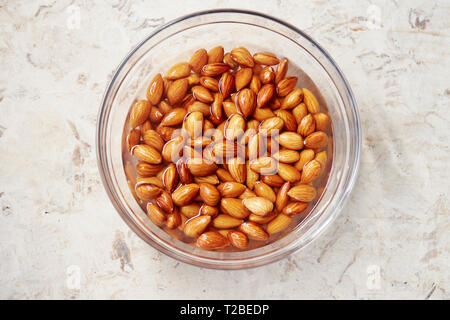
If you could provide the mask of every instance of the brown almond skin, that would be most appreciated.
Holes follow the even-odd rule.
[[[159,123],[162,119],[164,116],[160,109],[154,106],[152,106],[149,115],[149,119],[154,123]]]
[[[144,123],[148,118],[151,110],[151,106],[147,100],[140,100],[134,104],[131,110],[129,124],[132,129]]]
[[[148,120],[147,120],[142,124],[140,126],[141,136],[143,136],[147,130],[152,130],[152,126],[150,121]]]
[[[208,161],[204,159],[188,159],[187,162],[187,166],[189,170],[193,176],[198,176],[202,177],[207,176],[215,172],[218,168],[218,166],[214,163]]]
[[[200,77],[199,83],[204,87],[209,90],[215,92],[219,92],[219,82],[217,79],[210,77],[202,76],[204,77]]]
[[[144,143],[150,146],[151,146],[160,152],[162,151],[164,145],[164,141],[161,137],[156,131],[152,130],[148,130],[144,133],[143,137]]]
[[[265,198],[261,197],[254,197],[250,198],[247,198],[242,200],[242,202],[245,208],[253,214],[255,214],[261,216],[266,216],[270,214],[272,212],[273,208],[273,203],[269,200]]]
[[[164,84],[163,79],[160,73],[158,73],[152,80],[149,85],[147,91],[147,98],[152,105],[158,105],[161,100],[162,96],[164,92]]]
[[[297,133],[298,133],[304,137],[308,136],[309,135],[315,131],[315,121],[314,117],[310,114],[309,114],[303,118],[298,126]]]
[[[213,102],[214,99],[212,95],[209,91],[209,90],[202,86],[195,86],[190,90],[192,90],[192,94],[195,99],[202,102],[207,103],[209,103]]]
[[[233,217],[227,214],[219,214],[213,221],[213,226],[218,229],[229,229],[237,227],[244,222],[244,220]]]
[[[246,187],[245,185],[240,183],[234,182],[224,182],[226,183],[221,183],[217,188],[219,191],[222,197],[228,197],[233,198],[238,197],[245,191]]]
[[[261,180],[268,185],[272,187],[281,187],[285,182],[281,177],[275,174],[276,175],[263,175],[261,176]]]
[[[135,146],[139,144],[141,136],[141,131],[137,129],[132,129],[129,133],[126,140],[127,142],[127,148],[130,153],[131,151],[131,149]]]
[[[258,64],[265,65],[275,65],[279,63],[280,62],[278,58],[273,54],[268,52],[262,52],[258,53],[255,53],[253,56],[254,62]]]
[[[229,117],[229,118],[225,124],[225,138],[228,140],[233,141],[237,139],[243,134],[244,134],[245,126],[246,125],[245,120],[243,116],[239,114],[234,114]]]
[[[259,108],[263,107],[271,100],[275,93],[275,87],[273,84],[269,83],[263,86],[259,91],[257,95],[257,108]]]
[[[292,218],[288,216],[283,214],[279,214],[279,215],[269,222],[267,226],[267,231],[270,235],[278,233],[286,229],[292,220]]]
[[[304,97],[304,101],[307,108],[310,113],[315,114],[315,113],[319,112],[319,106],[318,102],[316,98],[312,92],[305,88],[303,88]]]
[[[277,211],[281,212],[283,209],[288,203],[289,198],[288,197],[288,192],[291,186],[291,184],[288,180],[287,182],[285,182],[279,190],[276,197],[276,203],[275,201]]]
[[[302,136],[296,133],[292,132],[284,132],[279,135],[279,144],[288,149],[295,150],[299,150],[303,148],[303,140]]]
[[[309,203],[305,202],[291,202],[284,207],[282,213],[289,216],[295,216],[300,214],[308,207]]]
[[[158,205],[164,212],[168,213],[172,213],[174,209],[174,205],[171,197],[169,193],[165,191],[162,191],[158,198],[155,200]]]
[[[219,202],[221,197],[220,193],[214,185],[207,183],[201,183],[199,192],[200,196],[204,203],[210,206],[216,206]]]
[[[235,69],[240,65],[234,61],[231,57],[231,54],[229,53],[227,53],[224,55],[223,62],[229,65],[231,69]]]
[[[186,236],[194,238],[197,237],[204,231],[211,221],[211,217],[209,216],[200,216],[192,218],[186,222],[184,228],[184,232]]]
[[[314,150],[309,149],[305,149],[300,152],[300,158],[298,162],[296,162],[295,167],[299,170],[303,170],[303,168],[305,164],[315,158],[315,154]]]
[[[259,76],[254,74],[252,77],[251,82],[250,80],[249,88],[257,94],[261,88],[261,82],[259,78]]]
[[[305,104],[303,103],[301,103],[295,107],[291,110],[294,117],[295,117],[297,124],[300,124],[301,120],[308,114],[308,111]]]
[[[244,222],[239,226],[239,230],[248,236],[248,238],[255,240],[262,241],[268,240],[269,236],[269,234],[259,225],[253,222]]]
[[[253,58],[247,49],[243,47],[239,47],[234,49],[231,51],[231,58],[240,65],[253,68],[254,64]]]
[[[260,75],[259,75],[261,83],[264,84],[266,84],[274,82],[276,77],[275,72],[274,72],[272,67],[268,66],[269,67],[266,67],[262,70]]]
[[[232,177],[230,173],[226,170],[222,168],[219,168],[216,172],[216,174],[221,182],[235,182],[235,181]]]
[[[316,194],[316,190],[313,186],[301,184],[293,187],[289,190],[288,195],[295,200],[303,202],[310,202],[315,199]]]
[[[255,183],[254,188],[254,192],[260,197],[266,198],[267,199],[272,202],[275,202],[276,200],[276,195],[272,188],[268,185],[263,182],[259,181]]]
[[[188,185],[183,185],[176,189],[172,194],[172,199],[175,205],[180,206],[184,206],[191,203],[195,198],[197,195],[199,190],[199,186],[196,184],[186,184]]]
[[[208,205],[207,204],[203,204],[200,208],[200,214],[203,215],[207,215],[212,217],[216,217],[218,215],[219,211],[219,210],[217,207]]]
[[[286,131],[290,131],[295,132],[297,129],[298,125],[295,118],[292,114],[292,113],[287,110],[277,110],[274,112],[276,116],[284,120],[284,128]]]
[[[214,77],[222,74],[230,69],[230,67],[228,64],[222,63],[218,62],[220,63],[216,63],[206,64],[202,69],[201,74],[204,76]]]
[[[328,127],[328,126],[331,122],[330,118],[327,114],[319,112],[319,113],[314,114],[313,116],[315,120],[316,126],[316,130],[319,131],[325,131]]]
[[[208,64],[215,63],[219,63],[223,61],[224,55],[224,48],[221,46],[217,46],[208,51]]]
[[[162,168],[162,164],[151,164],[144,162],[138,162],[136,166],[136,171],[139,176],[146,177],[153,176],[157,174]]]
[[[200,73],[204,65],[208,63],[208,55],[206,50],[204,49],[198,49],[192,56],[189,62],[192,68],[196,73]]]
[[[148,203],[147,206],[147,215],[150,220],[158,226],[163,226],[166,220],[166,217],[159,207],[152,203]]]
[[[278,165],[278,175],[283,179],[292,183],[299,181],[300,181],[301,177],[301,175],[299,171],[294,166],[280,162]]]
[[[188,80],[186,78],[182,78],[182,79],[175,80],[168,88],[167,97],[170,104],[173,105],[177,104],[181,102],[185,96],[187,92],[189,84]]]
[[[275,83],[277,84],[283,79],[284,79],[288,70],[288,58],[287,60],[286,58],[282,60],[278,66],[275,72]]]
[[[181,62],[174,65],[170,68],[169,69],[165,75],[165,77],[169,80],[175,80],[183,78],[189,76],[191,70],[191,66],[186,62]]]
[[[232,232],[228,232],[227,237],[231,244],[235,247],[239,249],[246,249],[248,246],[248,238],[244,233],[237,231],[230,231]]]
[[[291,109],[295,107],[302,102],[303,96],[303,90],[297,88],[293,90],[290,93],[285,96],[281,105],[282,110],[283,109]]]
[[[310,161],[304,165],[301,176],[301,180],[300,180],[302,184],[307,184],[312,182],[317,178],[320,176],[321,172],[322,166],[320,162],[316,160],[312,160]]]
[[[278,117],[272,117],[270,118],[265,120],[261,122],[259,129],[259,132],[264,136],[271,136],[271,135],[281,131],[281,130],[284,126],[284,120]]]
[[[219,91],[223,96],[224,99],[228,98],[234,90],[235,88],[235,80],[233,75],[229,72],[224,72],[221,77],[219,81]]]
[[[283,97],[290,93],[296,86],[298,79],[297,77],[289,77],[283,79],[277,83],[277,94],[279,97]]]
[[[230,198],[222,198],[220,204],[220,211],[224,213],[239,219],[245,219],[249,214],[249,213],[245,208],[242,203],[242,199]]]
[[[159,196],[161,192],[160,188],[154,185],[147,184],[144,184],[137,186],[135,190],[137,195],[139,199],[146,201],[152,200]]]
[[[211,116],[220,121],[221,118],[222,120],[223,110],[223,95],[220,93],[215,93],[213,102],[211,105]],[[206,127],[204,131],[206,134],[207,130]]]
[[[181,214],[188,218],[191,218],[196,216],[199,215],[201,208],[199,204],[194,202],[194,203],[189,204],[184,206],[181,206],[179,209]]]
[[[228,170],[235,181],[239,183],[245,183],[246,179],[246,168],[245,164],[242,159],[236,158],[234,158],[229,160],[227,164],[228,166]]]
[[[161,121],[161,125],[166,126],[174,126],[178,125],[182,123],[187,113],[186,109],[182,108],[174,108],[173,110],[166,114],[162,120]]]
[[[253,71],[252,68],[242,68],[236,72],[235,77],[235,87],[237,91],[238,91],[244,88],[249,84],[251,80],[253,75]]]
[[[179,227],[182,223],[182,218],[178,210],[175,211],[167,215],[166,226],[170,229],[175,229]]]
[[[160,164],[162,161],[162,157],[160,153],[154,148],[145,144],[141,144],[136,146],[133,148],[133,155],[138,159],[145,162],[152,164]]]
[[[251,89],[247,88],[240,90],[237,96],[238,107],[241,114],[246,118],[252,115],[256,108],[256,95]]]
[[[319,149],[325,147],[328,143],[328,138],[327,134],[321,131],[317,131],[305,137],[304,143],[305,147],[313,149]]]
[[[196,244],[199,248],[207,250],[214,250],[221,249],[225,248],[229,246],[229,242],[228,239],[216,231],[209,231],[204,233],[199,236],[196,242]]]

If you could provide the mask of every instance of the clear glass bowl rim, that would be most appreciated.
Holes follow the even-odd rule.
[[[335,219],[341,211],[349,196],[358,176],[361,150],[361,127],[357,105],[351,89],[344,75],[332,57],[315,41],[305,33],[294,26],[279,19],[259,12],[237,9],[214,9],[196,12],[182,16],[167,23],[156,30],[139,43],[129,52],[116,69],[104,93],[97,119],[96,144],[97,161],[102,182],[111,202],[127,225],[142,239],[153,247],[171,257],[183,262],[198,266],[217,269],[240,269],[254,267],[274,262],[305,248],[318,238]],[[302,245],[291,245],[287,248],[282,247],[277,250],[255,260],[248,260],[244,259],[222,265],[220,259],[200,259],[194,255],[190,257],[181,257],[174,251],[162,247],[151,239],[139,229],[131,219],[121,211],[116,199],[117,195],[109,182],[109,173],[106,169],[106,155],[102,148],[102,139],[104,135],[104,122],[109,114],[107,103],[108,97],[121,71],[133,55],[137,51],[152,37],[169,27],[195,17],[221,13],[227,13],[247,15],[270,20],[288,28],[310,42],[328,61],[334,69],[345,90],[345,94],[349,103],[346,107],[351,108],[354,124],[354,148],[353,163],[347,178],[346,189],[336,205],[334,210],[321,225],[311,227],[316,229],[309,233],[308,241]]]

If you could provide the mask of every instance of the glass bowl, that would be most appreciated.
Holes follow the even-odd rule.
[[[168,23],[148,36],[129,53],[118,67],[105,93],[98,116],[96,146],[99,170],[106,191],[119,214],[134,232],[154,248],[178,260],[199,266],[220,269],[236,269],[259,266],[278,260],[304,248],[320,235],[334,220],[341,210],[356,180],[359,165],[361,142],[360,122],[356,103],[350,88],[343,74],[328,53],[306,34],[283,21],[257,12],[229,9],[220,9],[194,13],[177,19]],[[237,46],[246,46],[250,52],[267,51],[276,53],[280,57],[288,57],[290,64],[288,75],[300,72],[299,83],[307,81],[320,89],[319,103],[325,107],[332,119],[332,164],[324,191],[309,215],[287,235],[276,241],[263,247],[243,252],[218,252],[199,249],[176,239],[152,223],[138,204],[128,186],[122,159],[122,148],[124,124],[132,104],[136,99],[145,97],[145,90],[154,74],[166,70],[174,63],[188,60],[193,52],[199,48],[211,48],[220,44],[228,51]]]

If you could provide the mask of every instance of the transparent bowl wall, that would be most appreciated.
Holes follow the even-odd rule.
[[[303,248],[313,241],[335,218],[340,211],[354,184],[359,166],[360,142],[360,125],[357,108],[350,89],[342,73],[328,54],[316,43],[305,34],[291,25],[271,17],[254,12],[234,10],[214,10],[197,13],[180,18],[165,25],[136,46],[119,66],[105,93],[99,114],[97,130],[97,154],[100,173],[106,190],[113,204],[126,223],[144,240],[158,250],[181,261],[204,267],[227,269],[236,269],[257,266],[275,261]],[[122,145],[124,122],[134,99],[144,98],[147,85],[155,73],[163,72],[174,63],[188,60],[193,52],[199,48],[211,48],[221,44],[227,51],[242,44],[252,52],[265,51],[274,52],[280,57],[287,57],[291,63],[288,75],[299,73],[298,66],[307,76],[300,77],[300,86],[309,86],[303,82],[312,81],[320,91],[320,101],[322,106],[326,106],[332,119],[333,137],[332,141],[333,161],[328,181],[324,192],[309,216],[289,234],[273,243],[257,249],[241,252],[223,252],[207,251],[195,248],[172,237],[156,226],[149,220],[134,198],[128,186],[122,160]]]

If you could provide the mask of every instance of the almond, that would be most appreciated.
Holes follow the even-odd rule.
[[[280,118],[284,121],[284,129],[287,131],[291,131],[295,132],[297,129],[298,124],[297,123],[295,118],[290,112],[286,110],[281,110],[279,109],[274,111],[275,115]]]
[[[228,140],[233,141],[237,139],[244,134],[245,126],[246,125],[245,120],[242,115],[238,114],[233,114],[227,121],[225,125],[225,138]]]
[[[252,68],[242,68],[236,72],[235,77],[235,87],[237,91],[241,90],[249,84],[251,80],[253,75],[253,71]]]
[[[187,77],[189,85],[190,86],[196,85],[200,83],[200,75],[196,74],[198,73],[195,73],[191,74]],[[183,99],[186,100],[186,99],[187,98]]]
[[[156,174],[162,169],[162,165],[160,164],[151,164],[144,162],[138,162],[138,164],[136,166],[136,171],[138,175],[143,177],[152,176]]]
[[[142,124],[146,121],[149,116],[151,110],[151,106],[147,100],[140,100],[134,104],[131,110],[129,124],[131,129],[132,128],[133,129]]]
[[[168,213],[172,213],[174,209],[174,205],[171,197],[169,193],[165,191],[162,191],[158,198],[155,200],[158,206],[164,211]]]
[[[268,240],[269,236],[269,234],[259,225],[253,222],[244,222],[244,223],[240,225],[239,230],[248,236],[250,239],[262,241]]]
[[[279,63],[280,62],[278,58],[273,54],[268,52],[261,52],[253,55],[254,62],[261,65],[275,65]]]
[[[174,163],[179,160],[183,152],[184,138],[181,136],[178,137],[173,139],[167,142],[164,146],[162,151],[162,155],[163,159],[167,162],[174,162]]]
[[[230,198],[222,198],[220,204],[220,208],[221,212],[222,212],[236,218],[241,219],[245,219],[249,214],[249,213],[245,208],[242,203],[242,199]]]
[[[144,184],[149,184],[154,185],[160,188],[163,188],[163,183],[159,177],[155,176],[153,177],[137,177],[136,180],[136,186],[138,186]]]
[[[322,148],[326,146],[328,142],[328,138],[327,134],[321,131],[316,131],[305,138],[304,144],[307,148],[318,149]]]
[[[312,92],[305,88],[303,88],[304,100],[306,106],[309,112],[313,114],[319,112],[319,105],[317,100],[315,96]]]
[[[300,152],[300,159],[295,163],[295,167],[299,170],[303,170],[303,167],[305,164],[313,159],[315,155],[314,150],[309,149],[305,149]]]
[[[298,79],[297,77],[289,77],[283,79],[277,83],[277,93],[279,97],[283,97],[289,94],[296,86]]]
[[[280,214],[267,224],[267,231],[270,235],[281,232],[282,231],[287,228],[287,227],[290,223],[292,219],[292,218],[283,214]]]
[[[232,92],[234,91],[235,87],[235,83],[234,76],[229,72],[224,72],[221,77],[218,83],[219,88],[219,92],[222,93],[224,99],[229,97]]]
[[[140,128],[141,136],[143,136],[147,130],[151,130],[152,128],[152,126],[149,120],[146,120],[142,125],[141,123]]]
[[[182,218],[179,212],[177,211],[175,211],[167,215],[166,226],[170,229],[174,229],[180,226],[182,222]]]
[[[219,92],[219,80],[215,79],[215,78],[203,76],[204,77],[200,77],[200,84],[207,89],[214,92]]]
[[[261,177],[261,181],[272,187],[281,187],[285,182],[281,177],[275,174],[270,174],[272,175],[262,175]]]
[[[277,135],[284,125],[284,121],[280,118],[275,116],[265,120],[260,124],[259,131],[263,136],[266,136]]]
[[[253,75],[249,85],[249,87],[255,94],[259,94],[258,93],[261,88],[261,82],[258,75]]]
[[[165,77],[170,80],[175,80],[187,77],[190,74],[191,70],[191,66],[186,62],[181,62],[174,65],[170,68],[169,69],[166,74]]]
[[[160,188],[154,185],[150,184],[144,184],[137,186],[135,189],[136,194],[138,198],[145,201],[152,200],[159,196],[161,192]]]
[[[147,206],[147,215],[150,220],[155,224],[160,227],[163,226],[165,221],[166,221],[166,217],[165,215],[158,206],[152,203],[148,203]]]
[[[330,123],[331,122],[330,118],[327,114],[323,113],[317,113],[313,115],[316,125],[316,130],[319,131],[325,131]]]
[[[320,176],[321,172],[321,167],[322,167],[321,163],[316,160],[312,160],[310,161],[304,165],[303,170],[301,176],[301,180],[300,180],[302,184],[307,184],[313,181],[318,177]]]
[[[163,117],[164,115],[159,109],[159,108],[152,106],[149,115],[149,119],[154,123],[159,123]]]
[[[301,179],[301,175],[300,173],[294,166],[283,163],[280,162],[278,166],[278,175],[283,179],[292,183],[299,181]]]
[[[152,130],[148,130],[144,133],[143,137],[144,143],[150,146],[151,146],[160,152],[162,151],[164,145],[164,141],[161,137],[156,131]]]
[[[312,115],[310,114],[309,114],[303,118],[298,127],[297,132],[298,133],[304,137],[305,137],[314,132],[315,130],[315,121]]]
[[[283,209],[288,203],[288,192],[290,188],[291,185],[289,181],[286,181],[279,190],[276,197],[276,203],[275,201],[277,211],[281,212]]]
[[[217,207],[208,205],[207,204],[203,204],[200,208],[200,214],[203,215],[207,215],[212,217],[216,217],[218,215],[219,211],[219,210]]]
[[[187,108],[187,112],[190,113],[197,111],[201,112],[202,113],[204,117],[206,117],[210,115],[210,106],[207,104],[199,101],[195,101]]]
[[[295,150],[299,150],[303,148],[303,138],[299,134],[292,132],[284,132],[279,135],[279,144],[288,149]]]
[[[246,189],[239,197],[239,199],[243,200],[247,198],[256,197],[256,194],[248,188],[246,188]]]
[[[254,188],[254,192],[255,192],[257,196],[267,199],[272,202],[275,202],[276,200],[276,195],[272,188],[268,185],[263,182],[259,181],[255,183]]]
[[[250,168],[250,163],[248,160],[246,163],[246,184],[249,189],[253,189],[256,182],[259,178],[259,174],[254,171]]]
[[[183,124],[185,129],[189,134],[190,137],[195,139],[196,138],[200,137],[202,135],[202,131],[204,118],[202,113],[198,111],[194,111],[189,114],[185,119]]]
[[[217,169],[218,168],[216,164],[212,162],[208,161],[204,159],[188,159],[187,162],[187,166],[192,175],[202,177],[210,175],[214,173]]]
[[[224,101],[223,104],[223,108],[227,117],[229,118],[230,117],[234,114],[238,113],[237,107],[236,107],[235,103],[228,101]]]
[[[182,184],[189,184],[193,182],[193,177],[188,168],[185,159],[180,159],[176,162],[176,166],[179,178]]]
[[[299,104],[300,104],[303,98],[303,93],[302,89],[300,89],[296,88],[286,95],[283,100],[281,104],[281,108],[284,109],[291,109],[295,107]]]
[[[162,157],[160,153],[154,148],[148,145],[144,144],[139,144],[141,145],[136,145],[133,149],[132,153],[140,160],[151,164],[160,164],[162,161]]]
[[[178,130],[173,127],[158,125],[156,129],[156,131],[161,137],[166,142],[171,140],[179,136],[180,130]]]
[[[207,250],[212,250],[221,249],[225,248],[229,246],[229,242],[228,239],[216,231],[209,231],[200,235],[197,240],[196,243],[199,248]]]
[[[291,202],[285,206],[282,212],[284,214],[289,216],[293,216],[298,215],[304,211],[308,206],[309,204],[306,202]]]
[[[204,65],[202,69],[201,74],[204,76],[214,77],[222,74],[230,69],[230,67],[228,64],[222,63],[218,62],[220,63],[213,63]]]
[[[305,202],[310,202],[315,199],[316,194],[316,190],[313,186],[301,184],[293,187],[289,190],[288,195],[292,198],[298,201]]]
[[[301,120],[308,114],[308,111],[305,104],[304,103],[300,103],[299,105],[292,109],[292,113],[296,120],[297,124],[300,124]]]
[[[245,183],[246,179],[246,169],[245,164],[243,160],[239,158],[234,158],[229,160],[227,164],[228,168],[228,170],[235,181],[239,183]]]
[[[239,249],[243,249],[247,248],[248,244],[248,238],[244,233],[237,231],[230,231],[232,232],[228,232],[227,237],[231,244],[235,247]]]
[[[208,55],[206,50],[204,49],[198,49],[192,56],[189,62],[191,66],[193,71],[197,73],[200,73],[204,65],[208,63]]]
[[[273,174],[277,171],[278,167],[277,162],[276,160],[270,157],[259,157],[259,158],[255,160],[250,163],[250,168],[254,171],[258,173],[266,175],[269,174]]]
[[[247,198],[243,200],[242,199],[242,203],[246,209],[247,209],[252,213],[256,215],[263,216],[265,216],[272,212],[273,208],[273,203],[269,200],[265,198],[261,197],[254,197],[252,198]]]
[[[256,108],[256,94],[250,89],[246,88],[238,92],[237,98],[238,106],[238,107],[241,114],[246,118],[251,115],[252,115]]]
[[[227,214],[219,214],[213,221],[213,226],[218,229],[229,229],[234,228],[238,226],[244,222],[244,220],[233,217]]]
[[[194,177],[195,184],[196,183],[198,184],[203,183],[209,183],[213,185],[218,185],[220,182],[216,174],[212,174],[204,177]]]
[[[275,73],[275,83],[278,84],[281,80],[285,78],[288,68],[288,58],[287,60],[286,58],[282,60],[278,66]]]
[[[193,203],[183,206],[180,207],[180,213],[186,217],[189,218],[195,217],[195,216],[199,215],[201,208],[199,204],[197,203]]]
[[[275,87],[273,84],[269,83],[270,84],[265,84],[260,90],[258,93],[257,98],[257,108],[259,108],[263,107],[271,100],[275,93]]]
[[[264,68],[263,69],[260,74],[259,77],[262,84],[266,84],[274,82],[276,77],[275,72],[274,72],[272,67],[269,66]]]
[[[204,231],[211,221],[211,217],[206,215],[207,216],[200,216],[189,219],[185,224],[184,228],[184,232],[186,236],[194,238],[197,237]]]
[[[164,171],[163,176],[163,182],[164,186],[168,192],[172,193],[176,187],[178,183],[178,174],[175,165],[171,162]]]
[[[158,105],[160,111],[165,115],[172,111],[173,109],[173,108],[167,101],[163,100]]]
[[[194,200],[197,195],[199,190],[199,186],[196,184],[187,184],[181,186],[175,190],[172,194],[172,198],[175,205],[180,206],[184,206],[190,203]]]
[[[264,120],[276,116],[270,108],[256,108],[256,109],[253,115],[254,118],[259,121],[263,121]]]
[[[271,211],[273,212],[265,216],[259,216],[254,214],[250,214],[248,218],[249,221],[254,222],[261,225],[265,224],[269,222],[275,218],[278,214],[277,212],[273,211]]]
[[[219,168],[216,172],[216,174],[221,182],[235,182],[233,178],[230,173],[226,170],[222,168]]]
[[[195,99],[202,102],[207,103],[209,103],[213,102],[214,99],[212,95],[209,91],[209,90],[202,86],[195,86],[190,90],[192,90],[192,94]]]
[[[218,63],[223,61],[224,55],[224,48],[221,46],[217,46],[208,51],[208,64],[214,63]]]
[[[227,53],[224,55],[223,62],[229,65],[231,69],[234,69],[238,67],[240,65],[234,61],[231,57],[231,54],[229,53]]]
[[[297,162],[300,158],[300,153],[294,150],[284,149],[280,150],[280,151],[273,155],[274,158],[280,162],[285,163],[293,163]]]
[[[217,188],[213,185],[208,183],[201,183],[199,192],[200,196],[204,203],[210,206],[215,206],[219,203],[221,195]]]
[[[229,198],[239,197],[245,190],[246,186],[240,183],[234,182],[224,182],[226,183],[221,183],[217,188],[219,191],[222,197]]]
[[[170,85],[168,89],[167,96],[168,100],[171,105],[174,105],[181,102],[185,96],[187,92],[189,84],[188,80],[185,78],[181,79],[179,79],[175,81],[171,84]]]
[[[162,77],[160,73],[158,73],[151,81],[147,89],[147,98],[149,102],[153,105],[157,105],[161,100],[162,96],[164,92],[164,82]]]
[[[132,149],[132,148],[137,145],[139,144],[141,136],[141,131],[137,129],[132,129],[129,133],[126,140],[127,144],[127,148],[130,153]]]
[[[219,141],[214,144],[213,149],[214,154],[216,158],[221,160],[225,158],[227,159],[232,158],[236,155],[236,148],[234,143],[230,141]]]
[[[248,67],[253,67],[254,63],[253,59],[251,55],[247,49],[243,47],[239,47],[234,49],[231,51],[231,58],[240,65]]]
[[[326,151],[322,151],[322,152],[317,153],[314,158],[317,161],[321,164],[322,171],[323,171],[327,163],[327,153]]]

